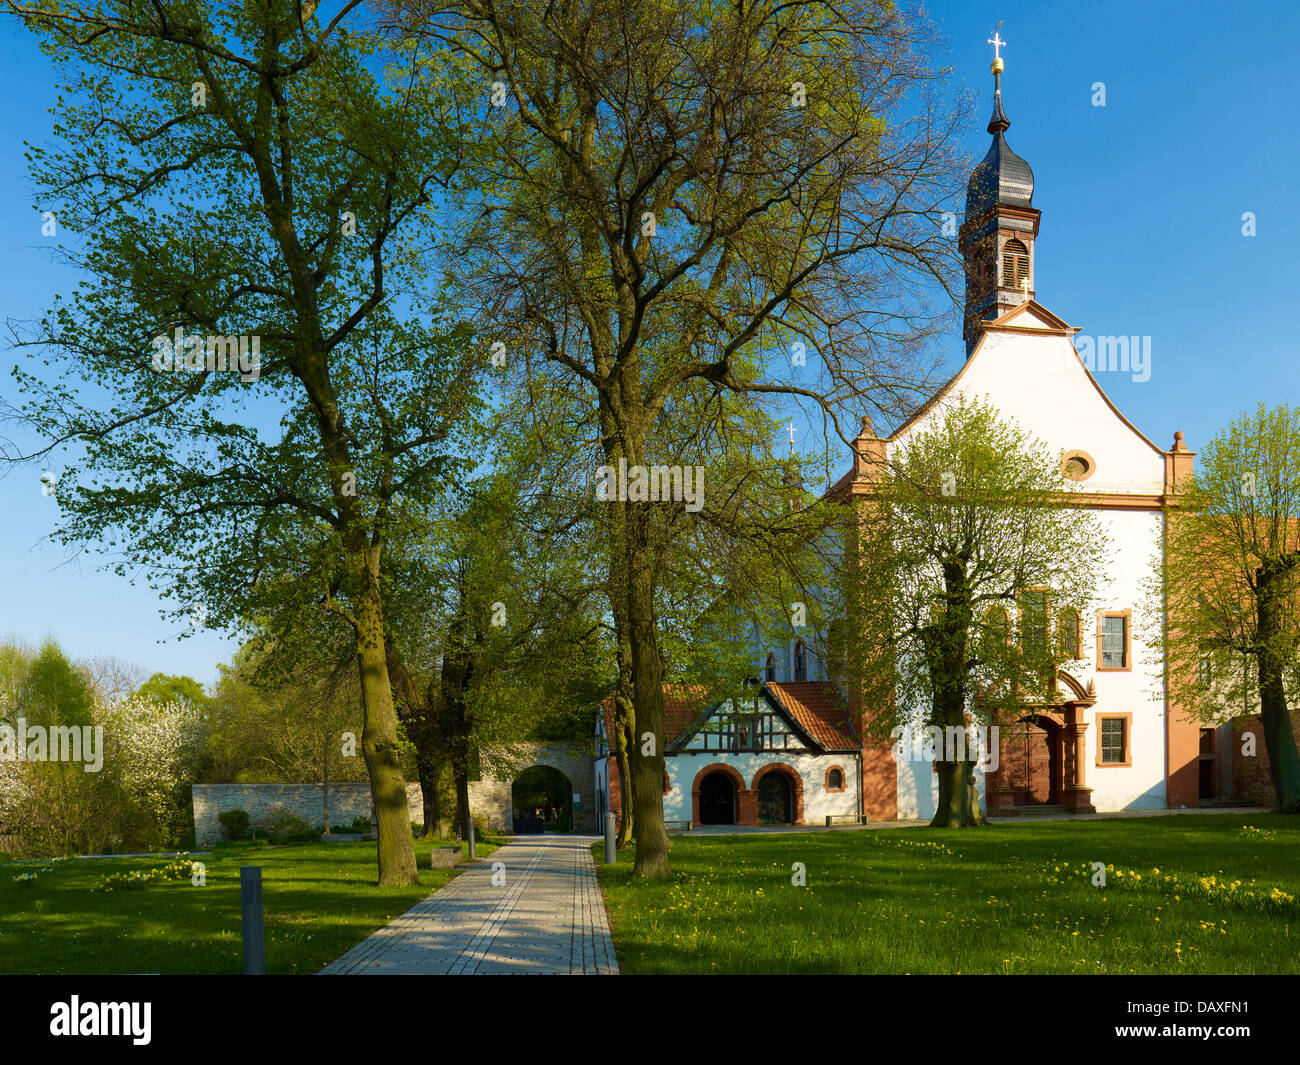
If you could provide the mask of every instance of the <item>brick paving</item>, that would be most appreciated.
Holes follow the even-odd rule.
[[[590,848],[597,836],[530,836],[502,847],[324,968],[321,974],[450,975],[551,974],[618,974],[618,969]],[[504,863],[504,884],[493,885],[494,863]]]

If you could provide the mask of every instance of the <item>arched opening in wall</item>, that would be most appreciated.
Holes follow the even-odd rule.
[[[764,825],[793,824],[793,789],[790,779],[783,771],[775,770],[764,774],[759,782],[757,803],[759,823]]]
[[[699,797],[699,813],[700,823],[705,825],[718,824],[735,824],[737,820],[736,801],[736,790],[734,782],[726,773],[715,771],[706,775],[700,784]]]
[[[525,770],[516,777],[512,785],[512,801],[515,833],[568,832],[572,830],[572,785],[566,774],[550,766],[537,765]]]
[[[1022,281],[1029,278],[1029,253],[1025,244],[1014,238],[1007,241],[1003,248],[1002,261],[1002,288],[1007,289],[1019,288]]]

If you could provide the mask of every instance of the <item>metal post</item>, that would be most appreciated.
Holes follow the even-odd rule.
[[[472,815],[468,820],[468,859],[472,861],[476,860],[475,833],[475,829]]]
[[[266,975],[261,868],[257,866],[246,866],[240,868],[243,950],[243,971],[245,975]]]
[[[616,848],[615,844],[616,832],[616,820],[615,815],[612,811],[606,813],[605,824],[605,864],[616,864]]]

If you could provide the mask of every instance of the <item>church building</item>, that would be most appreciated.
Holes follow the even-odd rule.
[[[989,151],[970,176],[959,242],[967,273],[963,337],[967,360],[946,384],[888,437],[878,438],[867,421],[855,443],[851,467],[827,495],[843,502],[870,497],[872,469],[932,423],[945,404],[961,396],[985,400],[1054,452],[1062,453],[1062,483],[1084,508],[1097,512],[1107,532],[1110,561],[1100,598],[1083,613],[1064,611],[1052,618],[1053,636],[1074,650],[1075,662],[1058,673],[1055,698],[1001,731],[997,768],[981,780],[981,797],[988,815],[1009,815],[1035,808],[1079,813],[1188,807],[1231,795],[1231,725],[1207,729],[1153,690],[1159,652],[1142,641],[1144,598],[1141,586],[1160,550],[1181,483],[1192,474],[1194,457],[1177,431],[1164,449],[1140,432],[1107,397],[1074,343],[1078,331],[1040,301],[1036,272],[1040,213],[1033,205],[1034,171],[1008,144],[1000,81],[1004,62],[996,57]],[[759,652],[760,684],[742,716],[731,705],[699,706],[677,692],[668,701],[664,819],[695,824],[821,824],[851,820],[930,819],[937,808],[937,782],[931,761],[896,759],[892,748],[863,741],[861,708],[851,706],[794,630],[789,644]],[[597,761],[597,811],[619,810],[617,773],[603,746]]]

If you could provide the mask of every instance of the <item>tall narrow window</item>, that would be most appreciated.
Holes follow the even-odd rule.
[[[1060,611],[1058,618],[1058,652],[1063,659],[1076,660],[1082,657],[1081,642],[1081,620],[1077,610],[1068,607]]]
[[[1027,656],[1043,656],[1047,649],[1047,591],[1039,589],[1020,592],[1018,602],[1020,614],[1020,640],[1023,653]]]
[[[776,682],[776,661],[774,653],[769,653],[766,660],[765,671],[765,680],[769,682]]]
[[[1020,241],[1016,239],[1011,239],[1004,245],[1002,257],[1002,288],[1018,289],[1023,281],[1029,277],[1029,256],[1027,247]]]
[[[799,682],[807,680],[807,650],[803,641],[799,639],[796,643],[794,650],[794,680]]]
[[[1105,612],[1100,619],[1098,634],[1098,656],[1097,669],[1102,670],[1131,670],[1130,629],[1130,611],[1117,612]]]

